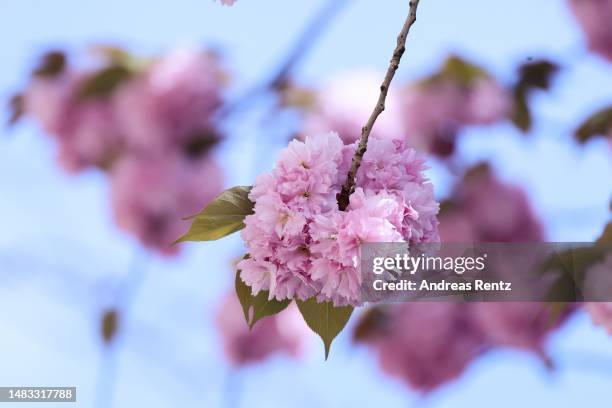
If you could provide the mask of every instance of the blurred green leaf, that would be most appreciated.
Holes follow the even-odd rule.
[[[529,104],[529,96],[534,89],[546,90],[550,89],[553,77],[559,71],[559,66],[551,61],[545,60],[539,60],[526,63],[519,67],[519,77],[512,90],[514,106],[513,112],[511,116],[511,120],[517,128],[526,134],[531,129],[533,120]]]
[[[527,98],[526,92],[522,89],[515,89],[513,93],[513,110],[510,119],[515,126],[520,130],[526,134],[531,128],[532,124],[532,117],[528,103]]]
[[[604,228],[604,230],[599,238],[598,237],[597,243],[602,244],[612,244],[612,222],[609,222]]]
[[[612,131],[612,107],[608,107],[597,112],[584,121],[575,132],[575,137],[579,143],[583,144],[595,137],[600,136],[607,137]]]
[[[246,322],[251,329],[253,328],[257,321],[265,317],[277,314],[284,310],[291,302],[291,300],[287,300],[279,301],[275,299],[269,299],[269,291],[260,291],[257,296],[253,296],[251,287],[250,287],[244,283],[240,276],[240,270],[238,270],[236,274],[235,283],[235,290],[241,304]]]
[[[422,81],[426,84],[430,83],[433,84],[445,80],[451,80],[463,87],[470,87],[478,80],[482,78],[486,78],[490,76],[486,70],[479,66],[457,56],[450,56],[445,62],[439,72],[436,73]]]
[[[9,118],[8,125],[11,126],[15,125],[24,114],[25,113],[24,100],[24,96],[21,94],[15,94],[10,98],[9,103],[9,111],[10,115]]]
[[[332,302],[318,302],[314,297],[304,301],[296,300],[299,310],[310,329],[319,335],[324,344],[325,350],[325,359],[327,359],[330,351],[331,344],[335,337],[341,332],[348,322],[354,309],[352,306],[335,307]]]
[[[121,84],[131,77],[131,72],[124,66],[117,65],[101,69],[92,75],[82,83],[77,93],[78,98],[85,99],[95,97],[104,97],[109,95]]]
[[[104,312],[101,322],[101,334],[103,341],[107,344],[111,343],[115,336],[118,330],[118,314],[116,310],[111,309]]]
[[[357,343],[363,342],[367,342],[368,340],[377,336],[383,335],[389,320],[388,314],[385,310],[384,306],[377,305],[369,308],[365,313],[361,314],[353,332],[353,341]]]
[[[559,66],[555,63],[547,60],[541,59],[543,60],[531,61],[524,64],[519,67],[519,79],[516,86],[529,90],[536,88],[544,90],[549,90],[554,76],[559,70]]]
[[[202,129],[191,134],[187,141],[183,146],[183,151],[188,158],[193,159],[199,159],[220,141],[220,136],[209,129]]]
[[[193,219],[192,224],[188,232],[183,236],[178,239],[175,243],[189,241],[207,241],[216,240],[244,228],[244,218],[253,213],[254,203],[249,200],[248,196],[252,186],[237,186],[223,192],[207,205],[208,206],[199,213],[188,219]]]
[[[41,59],[39,63],[33,71],[32,74],[33,76],[42,77],[52,77],[62,73],[65,67],[66,63],[66,56],[62,51],[54,50],[44,54]]]

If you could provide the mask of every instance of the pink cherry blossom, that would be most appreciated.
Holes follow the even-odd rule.
[[[97,98],[77,99],[75,93],[87,74],[83,73],[78,74],[66,72],[50,78],[34,78],[25,91],[25,98],[26,112],[39,122],[44,131],[54,138],[58,145],[60,163],[69,171],[78,171],[91,166],[105,167],[117,157],[123,148],[123,133],[118,124],[116,114],[110,102],[106,99]]]
[[[345,143],[352,143],[360,137],[362,127],[367,121],[372,112],[375,102],[378,98],[380,91],[380,74],[370,71],[356,71],[332,78],[317,92],[313,110],[307,113],[303,133],[308,135],[319,134],[324,134],[331,131],[337,132]],[[402,138],[406,133],[405,125],[403,121],[399,94],[397,88],[391,88],[388,92],[385,111],[376,122],[371,134],[384,139]]]
[[[417,302],[390,306],[386,310],[378,331],[365,340],[375,352],[383,371],[403,381],[412,388],[424,392],[428,392],[456,378],[462,374],[470,362],[486,350],[485,337],[468,311],[467,305],[437,302]]]
[[[570,0],[570,7],[585,35],[590,50],[598,54],[611,61],[612,61],[612,23],[612,0]]]
[[[500,181],[491,170],[483,169],[474,172],[463,180],[453,193],[450,208],[441,215],[440,234],[443,241],[448,242],[468,242],[472,241],[483,242],[540,242],[544,237],[543,227],[534,212],[524,191],[516,186]]]
[[[203,206],[217,195],[222,186],[222,171],[211,157],[205,157],[195,160],[191,160],[181,155],[166,152],[165,154],[154,157],[130,156],[123,157],[113,168],[111,174],[111,190],[115,219],[119,227],[133,234],[146,246],[167,254],[176,253],[176,247],[171,247],[172,243],[185,232],[190,222],[181,220],[198,212]]]
[[[119,119],[130,147],[136,150],[157,151],[178,146],[190,146],[199,143],[214,142],[219,136],[213,121],[213,116],[222,103],[222,93],[223,75],[217,60],[213,55],[196,50],[184,49],[173,52],[154,62],[145,73],[136,77],[118,90],[115,109],[119,112]]]
[[[231,364],[238,367],[250,364],[259,363],[276,354],[284,354],[294,357],[299,356],[303,346],[303,341],[308,331],[294,303],[280,313],[261,320],[250,330],[244,318],[243,310],[235,293],[229,293],[224,298],[217,311],[216,321],[223,344],[224,354]]]
[[[425,168],[423,159],[401,141],[372,138],[357,176],[357,188],[346,211],[339,211],[336,196],[347,176],[355,145],[345,145],[337,134],[331,133],[300,141],[294,140],[281,153],[272,173],[259,176],[249,197],[255,202],[254,213],[245,219],[245,229],[241,232],[250,257],[240,262],[241,278],[252,288],[254,295],[266,289],[271,297],[279,300],[295,298],[306,299],[316,295],[320,301],[332,300],[336,305],[360,304],[359,245],[364,242],[428,242],[438,240],[436,215],[439,208],[433,197],[433,189],[422,173]]]
[[[556,326],[552,324],[549,305],[545,303],[531,302],[488,302],[470,304],[477,323],[491,345],[511,347],[532,351],[540,356],[544,356],[545,341],[557,326],[564,321],[568,314],[566,313],[558,319]]]
[[[458,83],[451,78],[444,78],[417,83],[409,86],[401,93],[406,131],[406,135],[410,145],[414,146],[419,150],[429,152],[442,157],[450,156],[454,151],[457,134],[462,126],[479,125],[488,125],[506,118],[511,108],[510,98],[506,90],[490,77],[484,77],[474,81],[469,87]]]

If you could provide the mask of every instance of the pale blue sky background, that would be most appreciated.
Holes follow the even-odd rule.
[[[72,178],[56,168],[52,144],[28,122],[0,137],[0,385],[76,385],[79,389],[79,407],[92,407],[101,355],[96,322],[101,309],[112,301],[113,286],[126,272],[136,245],[112,226],[105,178],[95,172]],[[576,149],[567,132],[590,111],[612,101],[612,67],[582,51],[582,40],[563,0],[516,1],[461,0],[424,0],[398,76],[406,80],[430,71],[450,52],[458,52],[488,67],[504,81],[511,81],[515,65],[528,56],[551,56],[567,66],[552,93],[535,97],[538,123],[532,137],[517,138],[511,125],[470,130],[460,148],[472,160],[491,159],[505,178],[525,185],[553,240],[593,240],[609,216],[612,168],[609,147],[602,141]],[[335,342],[331,359],[323,364],[321,347],[314,335],[306,358],[298,363],[281,358],[240,373],[243,406],[394,407],[421,406],[429,407],[608,406],[612,374],[612,340],[580,314],[552,339],[550,350],[559,370],[549,374],[533,356],[502,350],[477,361],[462,378],[426,399],[417,398],[399,383],[381,374],[367,351],[350,347],[348,331]],[[136,51],[163,52],[179,44],[208,43],[221,47],[235,76],[236,93],[268,74],[322,1],[241,0],[233,9],[205,0],[89,0],[2,0],[0,7],[0,96],[5,97],[21,86],[35,58],[49,46],[77,47],[96,41],[115,41]],[[149,260],[144,288],[135,300],[119,355],[115,407],[221,407],[228,370],[221,357],[211,314],[223,291],[231,285],[230,260],[241,253],[237,236],[219,242],[191,246],[178,261]],[[355,68],[385,68],[407,8],[407,0],[357,0],[351,3],[301,66],[297,75],[310,84]],[[228,185],[253,183],[254,168],[268,165],[272,155],[247,160],[261,134],[254,131],[255,114],[232,126],[233,139],[224,146],[221,156],[229,174]],[[432,171],[437,190],[445,191],[444,176]],[[269,135],[281,139],[282,122]]]

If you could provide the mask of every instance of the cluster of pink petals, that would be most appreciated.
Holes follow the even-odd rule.
[[[307,135],[324,134],[333,131],[338,133],[345,143],[351,143],[359,139],[362,127],[367,121],[372,112],[373,104],[378,98],[380,91],[380,74],[369,71],[355,71],[341,76],[335,77],[322,86],[320,90],[316,93],[312,111],[306,115],[303,127],[303,133]],[[375,137],[386,139],[394,139],[408,133],[402,116],[400,92],[394,86],[388,90],[385,113],[378,118],[372,132]]]
[[[612,61],[612,0],[570,0],[570,7],[586,37],[589,49],[609,60]]]
[[[70,171],[74,172],[90,166],[104,167],[118,155],[123,148],[124,142],[121,130],[117,122],[118,113],[114,108],[114,99],[110,100],[93,99],[80,101],[76,99],[75,94],[85,78],[81,73],[71,72],[64,72],[52,78],[34,78],[29,85],[25,92],[25,109],[27,113],[37,120],[43,130],[57,141],[59,160],[63,167]]]
[[[495,302],[461,304],[428,302],[404,304],[386,308],[384,322],[375,334],[366,340],[376,352],[384,371],[403,380],[411,387],[425,392],[430,391],[460,375],[474,358],[486,351],[498,347],[509,347],[531,352],[548,362],[545,351],[546,340],[556,327],[563,323],[574,309],[568,309],[558,320],[556,326],[551,325],[550,310],[547,304],[532,302]],[[498,180],[490,169],[483,167],[471,171],[454,191],[449,209],[445,209],[440,215],[440,235],[443,242],[536,242],[544,239],[541,225],[535,216],[523,191]]]
[[[330,133],[300,141],[294,140],[283,150],[273,172],[259,176],[249,197],[255,204],[254,213],[245,219],[246,228],[241,233],[251,257],[240,262],[241,277],[252,289],[254,294],[267,289],[271,298],[284,299],[317,297],[319,301],[332,300],[336,305],[359,304],[361,279],[359,271],[360,258],[359,245],[364,242],[426,242],[437,241],[437,218],[438,206],[433,197],[433,189],[423,175],[424,160],[401,141],[371,138],[357,176],[356,190],[346,211],[339,211],[336,196],[345,180],[356,146],[344,144],[338,134]]]
[[[225,356],[231,364],[237,367],[260,362],[276,354],[285,354],[296,358],[302,350],[308,330],[299,313],[297,307],[293,304],[279,314],[267,317],[257,322],[251,330],[246,323],[241,306],[235,293],[229,293],[223,300],[218,310],[216,322],[222,339]]]
[[[169,245],[188,229],[190,222],[182,219],[198,212],[203,204],[215,197],[223,187],[222,183],[223,173],[212,157],[202,160],[187,160],[177,157],[176,153],[169,152],[155,157],[127,156],[120,159],[111,171],[111,193],[115,219],[118,226],[136,236],[145,246],[156,249],[165,254],[177,252],[178,247]]]
[[[535,214],[525,192],[517,186],[505,183],[498,179],[492,170],[485,169],[481,171],[476,171],[469,175],[458,185],[453,194],[449,209],[444,211],[440,215],[440,235],[443,242],[538,242],[544,238],[543,226]]]
[[[188,225],[180,219],[192,215],[222,189],[222,174],[208,150],[220,137],[213,121],[213,115],[223,102],[221,96],[223,80],[219,65],[214,56],[195,50],[181,50],[154,61],[122,83],[108,95],[80,97],[79,90],[94,71],[75,71],[71,66],[54,76],[34,77],[25,92],[25,109],[57,143],[60,163],[69,170],[76,171],[92,167],[101,168],[110,175],[115,218],[121,228],[133,234],[148,247],[170,254],[170,244],[184,232]]]
[[[544,351],[545,341],[554,328],[550,325],[550,316],[545,304],[535,303],[501,303],[459,304],[447,302],[415,302],[388,307],[385,311],[385,315],[376,332],[364,341],[375,351],[383,371],[405,382],[410,387],[421,392],[429,392],[450,381],[458,378],[475,358],[497,347],[510,347],[531,351],[547,361]],[[566,319],[564,314],[559,321]]]
[[[116,93],[116,110],[121,113],[118,118],[123,131],[131,150],[158,152],[178,146],[188,146],[199,139],[215,139],[217,131],[213,122],[213,116],[222,103],[221,86],[224,80],[224,76],[214,55],[186,49],[182,49],[171,54],[153,64],[146,72],[131,80]]]
[[[410,145],[420,151],[429,152],[444,157],[450,155],[454,150],[456,135],[463,126],[492,124],[507,117],[511,110],[511,99],[506,89],[489,76],[483,76],[468,87],[451,78],[442,78],[435,81],[426,81],[407,86],[402,91],[392,87],[388,92],[385,112],[379,117],[372,131],[378,138],[391,139],[404,136]],[[317,92],[313,108],[307,113],[303,129],[305,134],[320,134],[331,131],[337,131],[346,143],[352,143],[360,137],[362,127],[367,121],[380,91],[380,75],[369,72],[355,72],[333,79]]]
[[[473,359],[485,351],[484,335],[463,308],[451,303],[443,303],[415,302],[390,307],[380,332],[366,340],[376,353],[383,371],[406,382],[411,388],[425,392],[431,391],[443,384],[458,377]]]
[[[507,118],[511,110],[511,99],[507,90],[490,77],[484,77],[467,86],[458,83],[451,78],[444,78],[433,81],[426,81],[409,86],[402,92],[403,106],[403,115],[408,131],[409,142],[417,148],[445,158],[454,152],[457,134],[462,127],[474,125],[489,125]]]

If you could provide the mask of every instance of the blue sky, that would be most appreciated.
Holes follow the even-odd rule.
[[[231,281],[230,263],[242,250],[235,235],[220,242],[189,246],[182,258],[172,262],[155,258],[146,260],[146,280],[133,305],[119,351],[115,407],[148,406],[221,407],[228,378],[239,379],[244,406],[298,406],[473,407],[494,404],[498,407],[533,406],[595,406],[608,399],[612,372],[612,341],[580,314],[551,341],[551,351],[559,370],[550,374],[531,356],[504,350],[477,361],[460,380],[424,400],[379,373],[367,351],[350,347],[346,333],[335,342],[331,360],[323,364],[321,346],[313,335],[309,352],[301,363],[278,358],[261,367],[231,374],[221,358],[211,312]],[[114,285],[125,273],[137,245],[114,228],[108,204],[108,189],[103,176],[92,172],[72,178],[56,168],[53,145],[29,122],[0,135],[0,293],[0,362],[0,385],[77,385],[80,407],[93,407],[101,356],[96,322],[101,309],[112,302]],[[516,64],[530,56],[547,56],[559,60],[565,68],[553,92],[534,98],[538,124],[530,137],[518,137],[511,126],[469,130],[459,149],[472,161],[491,159],[505,178],[524,185],[546,223],[550,240],[570,241],[593,240],[609,216],[611,163],[609,147],[602,141],[576,149],[568,133],[589,112],[612,101],[612,67],[583,51],[582,39],[563,0],[496,2],[484,0],[423,0],[398,77],[410,80],[430,71],[450,52],[458,52],[486,66],[504,81],[511,81]],[[234,8],[223,7],[209,0],[131,1],[19,0],[0,4],[0,33],[3,40],[0,69],[0,96],[5,97],[20,87],[35,58],[49,46],[79,47],[99,40],[119,43],[139,52],[164,52],[178,45],[205,43],[221,48],[233,73],[236,94],[267,76],[322,1],[239,0]],[[385,69],[407,6],[407,0],[353,0],[296,72],[302,81],[315,84],[349,69]],[[265,158],[248,159],[262,134],[256,130],[256,115],[247,115],[230,127],[232,137],[220,154],[229,175],[228,185],[253,183],[254,171],[271,165]],[[444,176],[431,172],[437,188],[444,192]],[[272,131],[282,133],[282,121]]]

